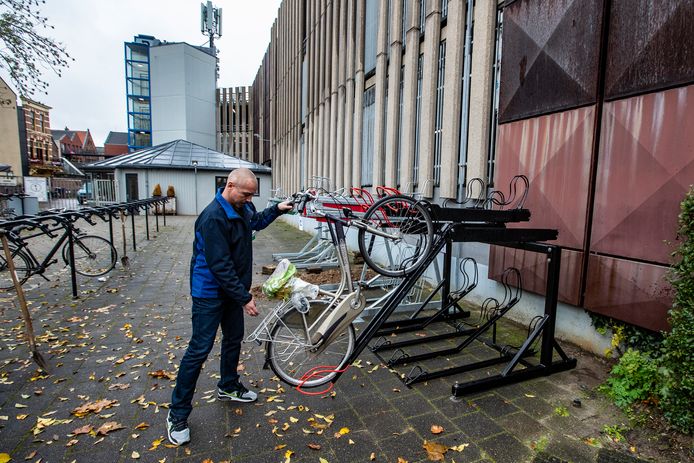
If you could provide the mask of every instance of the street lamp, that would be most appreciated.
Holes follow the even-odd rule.
[[[192,160],[191,163],[193,165],[194,169],[194,176],[195,186],[194,190],[195,206],[196,216],[198,213],[198,194],[197,175],[197,171],[198,161],[196,160]]]

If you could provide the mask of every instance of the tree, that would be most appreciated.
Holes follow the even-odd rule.
[[[66,51],[63,45],[46,35],[47,31],[54,29],[48,22],[46,17],[42,16],[39,10],[41,5],[45,4],[45,0],[0,0],[0,69],[5,69],[13,82],[18,88],[21,94],[32,96],[37,90],[46,93],[48,85],[41,77],[42,71],[48,69],[60,76],[63,69],[68,67],[69,61],[73,60]]]

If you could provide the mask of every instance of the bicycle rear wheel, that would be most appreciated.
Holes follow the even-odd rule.
[[[32,267],[30,258],[22,251],[11,247],[10,249],[12,256],[17,278],[22,285],[31,275],[31,271]],[[14,290],[14,284],[10,271],[5,254],[0,245],[0,290]]]
[[[374,203],[366,212],[363,219],[369,228],[359,228],[358,241],[360,252],[366,263],[375,271],[383,275],[393,277],[403,277],[417,268],[426,258],[433,244],[434,229],[431,217],[422,202],[403,195],[387,196]]]
[[[275,374],[283,381],[293,386],[300,386],[305,389],[320,386],[332,380],[336,374],[336,370],[343,369],[354,348],[355,338],[354,328],[351,324],[329,344],[323,348],[312,348],[305,327],[305,322],[308,326],[316,316],[328,304],[322,301],[311,301],[310,314],[303,314],[292,307],[275,325],[271,330],[271,341],[267,341],[266,352],[266,359]],[[325,372],[308,377],[319,368]]]
[[[101,237],[92,235],[76,236],[73,242],[74,243],[75,271],[81,275],[94,277],[103,275],[110,271],[116,264],[117,256],[116,250],[109,241]],[[65,243],[62,252],[63,259],[66,264],[69,264],[69,243]]]

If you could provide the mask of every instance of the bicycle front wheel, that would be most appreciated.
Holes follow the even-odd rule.
[[[367,227],[360,227],[358,235],[358,243],[361,254],[367,264],[375,271],[383,275],[393,277],[403,277],[415,270],[426,258],[433,244],[434,229],[431,217],[422,202],[403,195],[395,195],[383,198],[373,204],[366,212],[363,219]]]
[[[10,249],[18,281],[22,284],[31,276],[32,267],[30,258],[22,251],[11,247]],[[0,290],[15,290],[13,281],[5,254],[0,245]]]
[[[316,318],[307,314],[303,314],[293,308],[278,320],[271,331],[271,341],[268,341],[266,349],[267,360],[274,373],[283,381],[293,386],[300,386],[305,389],[320,386],[332,380],[338,371],[344,368],[354,348],[355,338],[354,328],[351,324],[328,345],[317,348],[312,346],[310,340],[307,335],[306,326],[310,325],[310,319]],[[311,301],[311,308],[309,312],[318,313],[328,305],[322,301]]]
[[[116,250],[109,241],[101,237],[92,235],[76,236],[73,242],[74,255],[75,259],[75,271],[81,275],[93,277],[103,275],[110,271],[115,266],[117,258],[117,254]],[[69,264],[69,243],[65,243],[62,252],[63,259],[66,264]]]

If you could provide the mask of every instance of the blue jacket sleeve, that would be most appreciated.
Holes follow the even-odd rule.
[[[268,226],[282,213],[276,204],[268,207],[260,212],[256,212],[255,207],[250,204],[252,215],[250,219],[250,225],[253,230],[262,230]]]
[[[237,245],[240,237],[230,236],[222,218],[213,218],[200,229],[205,245],[204,256],[211,273],[217,281],[224,292],[231,298],[244,305],[252,299],[252,295],[248,292],[240,281],[236,271],[234,263],[232,259],[230,249],[234,249],[235,245]]]

